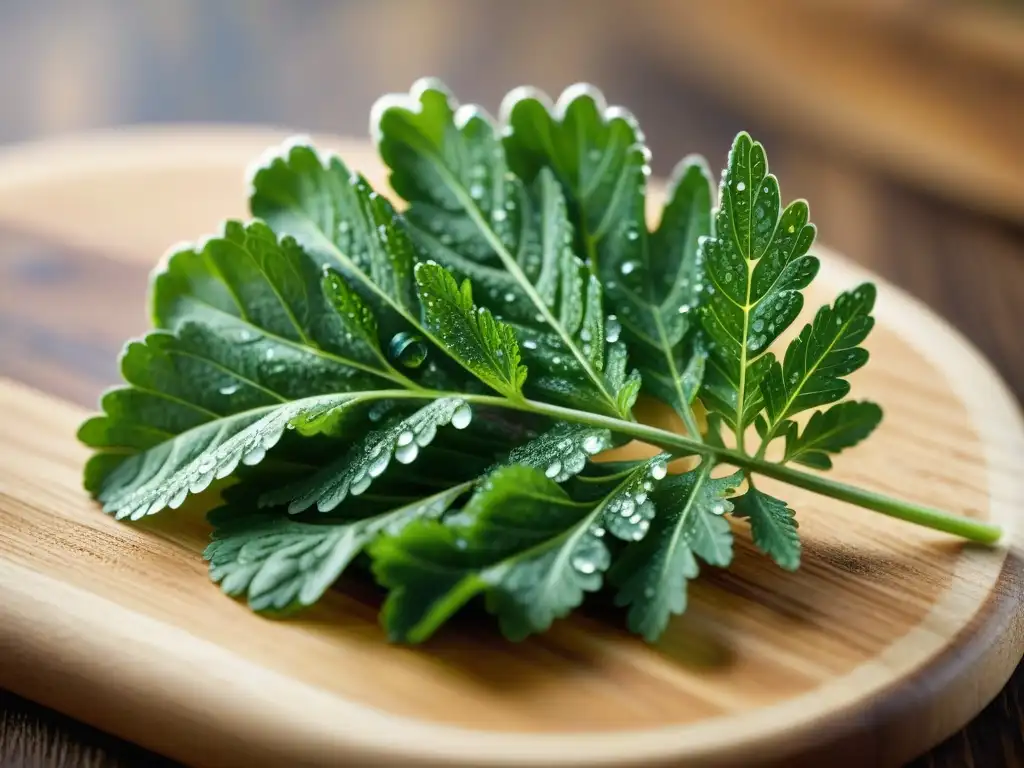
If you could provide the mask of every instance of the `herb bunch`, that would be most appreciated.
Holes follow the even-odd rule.
[[[991,526],[875,494],[792,466],[829,470],[833,456],[870,436],[883,414],[873,402],[847,400],[849,375],[867,362],[875,288],[864,283],[821,308],[777,358],[774,344],[803,310],[803,293],[818,271],[806,202],[783,205],[762,146],[744,132],[735,139],[716,194],[705,160],[690,156],[676,166],[657,228],[645,223],[649,152],[634,117],[587,86],[568,88],[555,105],[530,88],[508,94],[497,122],[476,106],[459,106],[440,82],[422,79],[407,95],[383,97],[374,108],[370,127],[402,211],[340,159],[295,139],[260,160],[251,175],[251,222],[228,221],[219,235],[169,254],[150,282],[151,334],[127,344],[120,362],[125,385],[104,393],[101,413],[82,424],[78,437],[95,451],[85,468],[85,486],[117,519],[136,520],[180,507],[190,494],[215,494],[212,540],[205,554],[213,580],[258,611],[279,615],[316,602],[345,570],[368,572],[389,591],[382,620],[394,641],[421,642],[464,605],[479,598],[509,639],[540,632],[581,604],[587,593],[610,588],[633,630],[653,642],[686,604],[686,586],[703,564],[727,568],[733,555],[734,518],[748,521],[755,545],[786,570],[798,568],[801,550],[793,509],[756,487],[759,474],[978,541],[994,541],[1000,533]],[[639,396],[662,402],[680,416],[683,434],[643,424],[632,413]],[[662,451],[648,460],[608,461],[599,455],[635,439]],[[689,455],[693,470],[669,474],[668,461]]]

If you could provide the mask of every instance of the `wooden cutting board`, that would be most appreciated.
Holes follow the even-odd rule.
[[[783,572],[753,550],[745,526],[738,526],[736,563],[730,571],[706,573],[692,589],[690,608],[653,647],[623,632],[620,618],[587,611],[520,645],[501,641],[490,624],[458,622],[422,648],[389,646],[377,624],[378,595],[365,587],[340,590],[304,616],[281,622],[261,619],[211,585],[200,555],[207,533],[198,509],[163,515],[143,526],[120,524],[103,515],[80,488],[80,468],[87,455],[73,435],[86,410],[69,401],[100,394],[93,341],[145,331],[142,278],[171,243],[212,233],[223,216],[245,216],[244,166],[283,134],[258,130],[182,128],[138,130],[16,148],[0,154],[0,222],[76,255],[70,293],[15,289],[14,270],[43,270],[51,251],[0,266],[0,312],[5,348],[0,395],[0,685],[182,761],[203,765],[282,765],[363,764],[528,766],[895,765],[922,752],[962,726],[1000,690],[1024,651],[1021,575],[1024,431],[1018,406],[984,359],[943,321],[890,285],[880,284],[877,330],[867,342],[874,362],[854,376],[855,393],[881,402],[887,418],[870,443],[838,459],[835,475],[844,480],[1002,524],[1007,533],[1000,547],[982,547],[793,489],[783,492],[797,510],[805,545],[804,565],[796,575]],[[18,344],[46,344],[45,334],[21,334],[13,323],[40,302],[78,345],[79,375],[51,374],[19,362]],[[824,263],[808,304],[816,305],[871,275],[819,247]],[[365,144],[322,138],[379,185],[383,175]],[[46,394],[14,380],[45,382]]]

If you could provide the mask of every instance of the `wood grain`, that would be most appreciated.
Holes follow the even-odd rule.
[[[378,735],[402,733],[405,741],[385,754],[503,764],[612,760],[723,759],[739,764],[766,760],[895,764],[949,734],[983,706],[1005,681],[1021,653],[1019,562],[1002,550],[967,549],[939,534],[786,490],[801,513],[808,562],[797,575],[782,574],[753,552],[743,532],[735,569],[701,581],[689,612],[654,650],[626,636],[598,609],[520,647],[495,643],[490,626],[468,618],[423,650],[382,645],[375,617],[378,595],[364,588],[340,592],[299,622],[273,623],[256,618],[209,586],[197,555],[205,536],[197,517],[138,528],[117,524],[99,514],[78,488],[83,451],[69,438],[82,410],[5,382],[0,399],[9,404],[11,427],[0,443],[0,580],[5,592],[0,682],[83,719],[181,759],[208,764],[220,758],[319,762],[341,750],[367,760],[384,748]],[[1022,435],[1016,406],[982,359],[921,307],[887,286],[880,301],[881,330],[872,338],[873,365],[856,375],[857,391],[886,405],[889,417],[870,450],[838,466],[839,477],[1011,524],[1020,513],[1020,489],[1015,481]],[[19,152],[20,186],[0,183],[0,216],[26,232],[49,231],[75,269],[118,276],[113,283],[136,291],[153,262],[149,230],[137,229],[138,247],[119,224],[126,205],[155,184],[172,163],[182,190],[204,188],[207,205],[163,199],[177,225],[174,237],[205,234],[210,220],[235,213],[247,140],[264,147],[268,134],[174,133],[174,163],[157,149],[167,137],[157,130],[42,157],[74,171],[56,194],[44,195],[54,176],[32,172]],[[136,315],[111,306],[116,322],[99,323],[87,336],[114,339],[146,325],[135,296]],[[820,281],[825,294],[850,285],[864,273],[830,255]],[[61,318],[60,327],[88,322],[85,302]],[[374,176],[372,164],[350,144],[344,153]],[[37,217],[32,195],[48,200],[50,216]],[[136,153],[134,162],[109,162],[121,150]],[[476,729],[454,739],[443,726]],[[669,729],[659,734],[635,730],[659,725]],[[31,300],[9,293],[4,303]]]

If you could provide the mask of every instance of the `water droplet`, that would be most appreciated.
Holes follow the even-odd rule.
[[[603,445],[603,441],[598,435],[590,435],[584,439],[582,446],[584,451],[589,454],[593,455],[599,452]]]
[[[350,486],[350,491],[352,495],[360,495],[369,487],[372,481],[372,477],[368,474],[360,473],[353,480]]]
[[[735,185],[737,191],[741,192],[745,190],[746,186],[745,182],[740,181]]]
[[[387,468],[390,462],[390,455],[382,450],[380,456],[371,462],[367,469],[369,476],[375,478],[381,475]],[[378,446],[378,450],[380,450],[380,446]]]
[[[715,502],[710,509],[711,513],[715,515],[723,515],[726,510],[725,505],[721,502]]]
[[[533,350],[537,349],[537,343],[532,340],[526,340],[521,344],[524,348],[529,350]]]
[[[493,212],[492,217],[495,222],[502,222],[506,220],[507,214],[505,210],[499,208]]]
[[[558,366],[561,362],[561,358],[558,356],[554,356],[552,359],[552,363]]]
[[[635,496],[635,503],[638,505],[642,505],[646,502],[647,498],[647,493],[641,492]]]
[[[650,469],[650,474],[654,479],[659,480],[663,479],[667,473],[667,465],[663,462],[659,462],[652,465]]]
[[[645,588],[643,593],[645,597],[649,599],[654,597],[656,593],[655,587],[649,586]]]
[[[469,191],[470,195],[473,199],[478,200],[482,198],[484,193],[484,188],[480,183],[475,183],[470,186]]]
[[[468,543],[466,539],[460,537],[456,539],[455,544],[458,549],[464,550],[468,547]]]
[[[572,563],[573,567],[581,573],[589,575],[596,571],[596,564],[591,559],[581,556],[577,556],[573,558]]]
[[[692,308],[687,304],[682,304],[678,309],[679,314],[687,314]]]
[[[653,483],[648,480],[644,480],[642,488],[646,491],[649,492],[654,489],[653,488]]]
[[[598,162],[601,158],[601,154],[600,150],[596,148],[591,148],[587,154],[587,158],[592,162]]]
[[[261,446],[257,446],[252,448],[244,454],[241,459],[241,463],[251,466],[258,464],[262,461],[266,454],[266,449]]]
[[[506,292],[503,297],[503,298],[506,303],[512,303],[515,299],[515,294],[512,292]]]
[[[609,315],[606,322],[606,342],[613,343],[618,340],[621,333],[621,325],[615,315]]]
[[[197,494],[205,490],[212,482],[214,478],[214,474],[212,471],[196,476],[190,483],[188,489],[191,493]]]
[[[466,403],[461,403],[454,411],[451,418],[451,425],[457,429],[464,429],[469,426],[472,419],[472,408]]]
[[[733,276],[732,272],[726,272],[723,277],[723,279],[725,283],[729,283],[733,280]]]
[[[633,261],[626,261],[621,265],[620,270],[621,274],[628,275],[632,273],[638,266],[637,262]]]
[[[411,444],[414,439],[414,434],[411,430],[405,429],[398,436],[396,440],[396,446],[403,446]]]
[[[753,322],[752,327],[755,332],[760,333],[764,327],[764,323],[762,319],[758,319]]]
[[[453,238],[451,234],[445,232],[440,235],[440,240],[441,244],[446,245],[451,245],[453,242]],[[426,263],[431,264],[431,260]]]
[[[639,234],[638,230],[634,228],[631,228],[626,231],[626,239],[630,241],[635,241],[639,238]]]
[[[188,495],[188,487],[182,487],[169,499],[168,506],[172,509],[177,509],[183,504]]]
[[[340,234],[344,234],[348,232],[350,228],[349,222],[342,220],[338,225],[338,231]]]
[[[400,445],[395,452],[395,458],[400,462],[404,464],[411,464],[416,458],[418,456],[419,448],[414,442],[408,442],[410,443]]]
[[[795,232],[795,228],[792,224],[788,226],[787,231],[787,232],[791,234]]]
[[[546,477],[550,478],[554,478],[560,474],[562,470],[562,466],[561,461],[555,460],[545,469],[545,473]]]
[[[599,526],[595,526],[591,531],[592,535],[598,538],[602,538],[605,534],[605,529]]]

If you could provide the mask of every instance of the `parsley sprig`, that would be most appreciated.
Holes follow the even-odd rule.
[[[875,289],[868,283],[841,294],[801,329],[778,358],[779,338],[797,319],[818,266],[806,202],[783,203],[762,146],[743,132],[735,140],[716,195],[706,161],[690,156],[677,165],[657,228],[646,225],[649,155],[635,118],[588,87],[569,88],[555,104],[531,89],[517,89],[503,101],[500,122],[473,106],[459,106],[441,83],[423,79],[406,95],[384,97],[373,110],[372,131],[402,211],[342,161],[296,139],[259,161],[251,177],[251,222],[228,221],[219,235],[171,254],[152,279],[149,304],[155,330],[127,344],[120,363],[125,383],[102,396],[103,413],[84,422],[78,436],[95,451],[85,468],[85,485],[117,518],[133,520],[176,509],[193,493],[216,497],[208,557],[212,579],[259,611],[278,615],[315,603],[344,571],[367,572],[389,591],[382,618],[393,640],[422,642],[467,602],[480,600],[510,639],[543,631],[582,603],[587,593],[611,588],[632,629],[653,642],[686,604],[686,586],[703,564],[727,568],[733,555],[734,520],[748,520],[755,545],[785,569],[797,569],[801,552],[794,509],[757,488],[759,475],[975,541],[994,542],[1001,533],[993,526],[841,483],[825,475],[836,455],[868,437],[883,417],[877,404],[849,399],[849,375],[867,363]],[[675,410],[685,428],[682,434],[641,423],[632,412],[641,395]],[[649,459],[609,462],[600,455],[635,439],[662,451]],[[668,462],[689,455],[693,470],[669,474]]]

